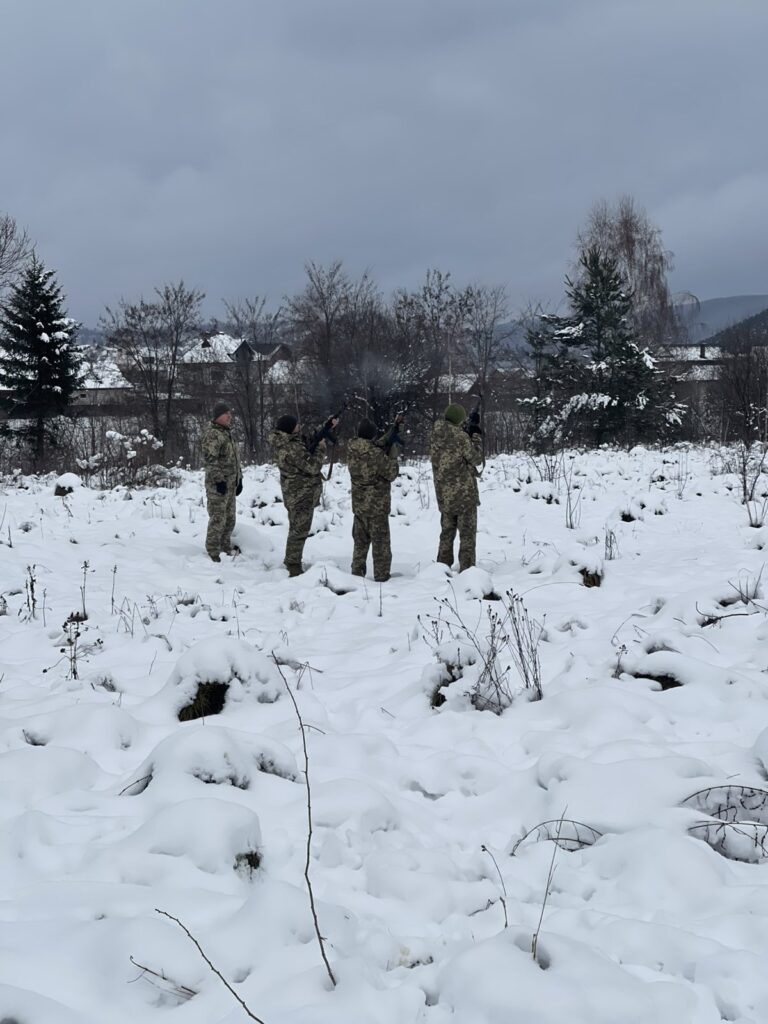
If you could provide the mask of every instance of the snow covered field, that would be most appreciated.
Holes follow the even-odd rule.
[[[204,556],[201,477],[188,473],[177,490],[54,493],[53,480],[26,479],[0,487],[0,1020],[17,1024],[234,1024],[249,1018],[168,913],[182,921],[264,1024],[707,1024],[768,1022],[768,871],[761,845],[768,817],[760,795],[733,789],[683,802],[710,786],[763,787],[768,777],[768,622],[761,578],[768,528],[749,528],[736,477],[725,472],[716,451],[579,455],[572,463],[571,530],[566,488],[543,483],[524,456],[497,457],[482,476],[478,569],[451,575],[433,563],[439,524],[427,467],[411,464],[395,484],[392,526],[395,578],[383,586],[349,576],[351,520],[346,472],[336,468],[307,547],[308,573],[292,581],[280,566],[286,523],[274,468],[249,469],[239,507],[238,556],[215,565]],[[482,644],[510,589],[544,628],[540,648],[543,700],[528,701],[513,664],[506,677],[516,699],[501,716],[474,708],[466,692],[481,667],[444,623],[446,599]],[[315,936],[304,879],[307,823],[301,732],[284,681],[291,685],[306,728],[314,825],[310,870],[328,957],[338,984],[332,991]],[[200,683],[229,683],[221,713],[209,688],[205,717],[188,717]],[[574,841],[565,850],[526,832],[548,820]],[[697,827],[714,813],[752,824]],[[530,950],[548,891],[535,962]]]

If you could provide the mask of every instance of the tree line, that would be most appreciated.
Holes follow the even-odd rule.
[[[327,265],[307,262],[303,289],[273,305],[258,295],[225,302],[219,321],[203,316],[204,293],[181,282],[160,285],[151,296],[127,300],[105,310],[100,327],[132,386],[128,415],[156,438],[166,460],[191,457],[190,421],[221,393],[234,403],[250,459],[265,458],[265,437],[277,412],[290,410],[307,423],[344,406],[385,426],[401,408],[409,408],[413,450],[417,453],[428,426],[448,401],[474,393],[483,396],[488,450],[646,443],[719,433],[766,434],[768,370],[761,345],[735,344],[722,365],[717,414],[691,401],[669,355],[686,341],[686,329],[668,289],[672,257],[645,211],[629,196],[596,204],[575,237],[574,255],[564,276],[564,304],[554,310],[535,305],[513,312],[504,285],[457,284],[447,270],[428,269],[421,285],[385,296],[369,273],[351,277],[340,260]],[[0,216],[0,384],[6,414],[24,415],[23,425],[2,429],[24,444],[31,464],[39,469],[55,458],[72,397],[83,381],[83,350],[77,346],[78,324],[67,315],[64,298],[53,273],[42,264],[26,234],[7,216]],[[195,391],[185,370],[185,357],[202,336],[221,331],[248,343],[215,380]],[[290,355],[277,374],[267,353],[283,345]]]

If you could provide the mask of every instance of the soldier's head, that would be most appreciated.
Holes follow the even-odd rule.
[[[212,418],[213,422],[224,426],[229,426],[232,419],[232,415],[231,406],[227,403],[223,401],[218,401],[214,406],[212,414]]]
[[[374,423],[367,419],[362,419],[358,425],[357,432],[358,438],[373,440],[376,436],[377,431]]]
[[[445,420],[456,426],[460,426],[467,418],[467,413],[463,406],[456,403],[452,403],[446,408],[444,416]]]
[[[290,414],[285,414],[278,419],[276,423],[276,429],[286,434],[290,435],[298,432],[299,428],[298,418]]]

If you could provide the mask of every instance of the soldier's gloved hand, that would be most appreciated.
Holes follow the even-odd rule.
[[[225,481],[218,481],[215,485],[216,490],[218,494],[224,496],[227,492],[227,485]]]
[[[242,493],[243,487],[243,485],[242,478],[238,479],[235,494],[236,492],[236,496],[238,496]]]

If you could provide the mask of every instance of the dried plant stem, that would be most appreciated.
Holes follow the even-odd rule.
[[[129,961],[139,970],[153,978],[163,982],[168,986],[170,990],[186,1000],[190,999],[197,995],[197,991],[186,986],[174,982],[164,974],[140,963],[130,956]]]
[[[181,921],[169,913],[165,911],[155,908],[157,913],[168,918],[177,924],[194,944],[203,959],[211,970],[222,982],[228,990],[241,1006],[251,1019],[257,1022],[257,1024],[265,1024],[264,1021],[253,1013],[245,1002],[237,993],[221,972],[215,967],[202,948],[198,941]]]
[[[331,983],[335,988],[337,983],[325,951],[324,940],[320,930],[310,875],[311,851],[311,845],[313,834],[311,791],[309,772],[309,761],[305,727],[297,702],[278,660],[273,651],[272,656],[292,703],[299,724],[302,741],[304,760],[304,770],[307,798],[307,835],[304,874],[307,887],[314,926],[322,958]]]
[[[505,929],[508,928],[508,918],[506,902],[507,894],[505,884],[496,859],[492,852],[483,844],[481,849],[484,853],[488,854],[493,862],[498,875],[502,890],[504,894],[500,899],[503,908],[504,916],[504,925]]]
[[[559,847],[560,834],[567,809],[566,807],[563,811],[558,823],[558,829],[553,847],[553,851],[545,887],[545,890],[538,922],[536,929],[532,937],[531,951],[533,960],[537,962],[538,942],[544,915],[551,890],[556,858]]]

